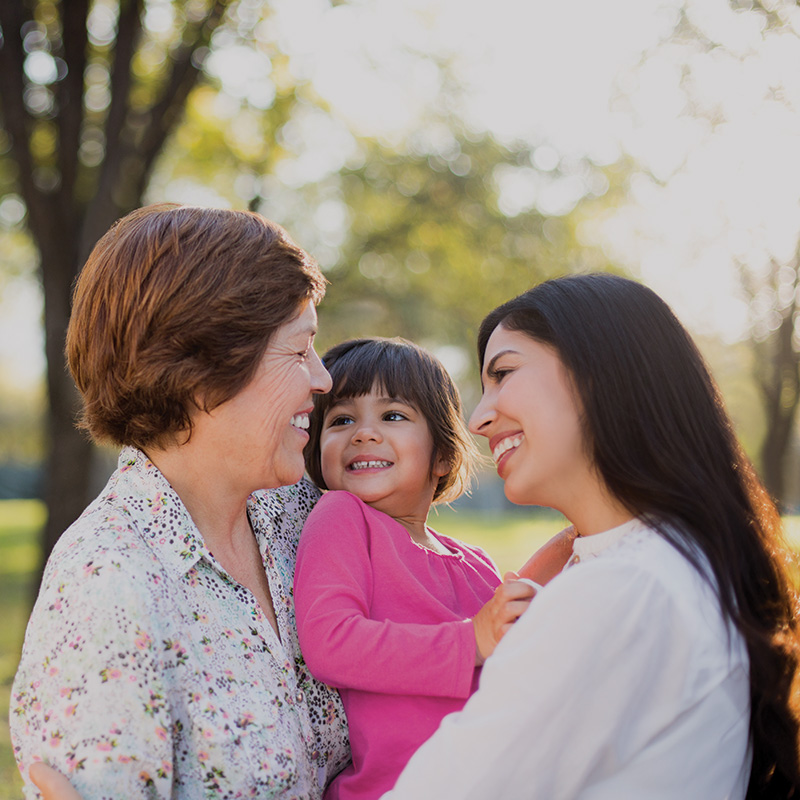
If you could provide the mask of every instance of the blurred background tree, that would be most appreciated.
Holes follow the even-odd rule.
[[[62,362],[72,282],[96,240],[120,215],[139,206],[156,160],[183,113],[187,99],[198,80],[203,58],[229,3],[184,3],[182,18],[177,25],[145,30],[143,0],[129,0],[117,4],[76,0],[68,5],[45,0],[29,3],[5,0],[0,5],[0,118],[5,146],[2,170],[3,192],[17,191],[25,204],[27,227],[37,247],[44,298],[44,322],[47,363],[47,450],[44,490],[48,513],[43,542],[45,554],[85,505],[89,491],[91,445],[74,427],[77,396]]]
[[[661,286],[635,247],[626,252],[608,239],[607,228],[628,239],[642,224],[628,213],[635,204],[651,225],[659,216],[646,201],[651,195],[673,191],[691,165],[688,158],[663,169],[630,141],[618,152],[576,155],[545,131],[553,110],[528,95],[554,78],[543,70],[532,74],[506,107],[532,111],[532,129],[502,136],[473,118],[462,82],[470,64],[484,64],[473,51],[464,60],[462,44],[435,52],[413,36],[398,65],[426,101],[413,124],[394,135],[365,132],[325,101],[304,60],[324,44],[338,61],[351,58],[339,36],[373,8],[372,3],[316,2],[323,30],[300,12],[294,30],[276,22],[279,0],[189,0],[0,0],[0,244],[9,256],[0,269],[0,281],[10,288],[19,273],[37,271],[43,288],[47,392],[22,401],[4,393],[0,460],[46,461],[44,490],[49,512],[42,555],[85,506],[109,467],[74,429],[75,394],[62,362],[71,283],[94,242],[116,218],[142,203],[165,200],[257,210],[280,223],[318,259],[332,283],[321,310],[321,348],[349,335],[407,335],[439,352],[468,396],[474,391],[474,329],[488,309],[544,278],[571,270],[627,270],[665,293],[682,283],[688,294],[703,295],[701,266],[684,278],[668,271]],[[782,255],[771,273],[743,256],[754,340],[761,349],[755,358],[708,330],[702,344],[718,374],[748,451],[762,456],[764,475],[776,496],[796,500],[790,462],[797,438],[796,278]],[[743,58],[693,12],[703,0],[663,1],[666,16],[641,15],[655,43],[620,77],[615,109],[634,120],[636,97],[650,97],[660,113],[674,110],[677,122],[658,116],[663,141],[689,148],[722,131],[733,116],[701,91],[704,59]],[[792,21],[778,12],[796,4],[772,0],[769,12],[757,7],[736,11],[738,20],[762,19],[753,48],[778,34],[798,39]],[[394,90],[380,89],[366,101],[398,113],[414,103]],[[365,32],[369,80],[381,78],[381,41]],[[518,37],[547,36],[547,30],[513,25],[501,14],[507,51]],[[661,102],[661,62],[683,94],[678,105]],[[784,367],[777,357],[778,317],[784,320]],[[616,22],[621,29],[641,12],[631,5]],[[759,401],[758,388],[779,410],[783,423]],[[568,131],[599,139],[599,132],[573,124]],[[46,411],[46,437],[37,432],[37,415]],[[556,97],[563,107],[582,106],[574,96]],[[478,12],[475,21],[479,35],[491,22]],[[509,88],[519,76],[509,74],[495,88]],[[756,368],[763,374],[757,383],[742,376]],[[458,24],[469,22],[469,10],[459,7]],[[431,21],[418,8],[419,31]],[[383,2],[383,14],[394,14],[396,6]],[[587,82],[595,65],[581,65]],[[496,122],[507,108],[493,106]],[[680,240],[682,227],[665,234]]]
[[[49,0],[0,1],[0,196],[24,209],[18,216],[34,242],[44,299],[47,404],[43,491],[48,513],[43,539],[43,560],[63,530],[78,516],[97,487],[92,485],[94,448],[74,427],[78,400],[62,359],[72,283],[94,243],[115,219],[185,181],[189,202],[249,206],[285,224],[304,245],[321,258],[334,284],[323,311],[328,340],[363,334],[402,335],[440,345],[471,342],[476,324],[488,308],[546,276],[577,266],[608,267],[603,258],[577,246],[573,219],[547,219],[535,210],[501,209],[502,171],[533,171],[530,146],[502,147],[488,135],[466,135],[454,122],[437,120],[438,139],[399,150],[369,139],[348,143],[348,161],[328,170],[326,179],[291,188],[273,177],[281,162],[308,156],[307,130],[329,113],[310,87],[288,74],[285,57],[273,39],[268,6],[257,2],[78,1],[69,5]],[[232,62],[252,73],[239,98],[219,89]],[[326,230],[337,246],[319,240]]]
[[[751,348],[750,369],[764,421],[761,439],[754,451],[762,479],[773,497],[785,508],[798,501],[797,409],[800,404],[800,182],[800,160],[785,158],[784,143],[796,149],[800,90],[796,77],[800,56],[800,4],[790,0],[730,0],[728,7],[689,3],[678,5],[672,34],[647,54],[644,63],[671,65],[683,105],[679,114],[693,125],[692,148],[683,152],[682,161],[667,175],[652,168],[644,170],[665,195],[701,172],[701,160],[725,169],[715,176],[721,197],[712,199],[716,219],[710,215],[704,222],[711,223],[706,251],[720,244],[712,239],[728,239],[731,270],[748,313],[744,338]],[[752,198],[749,206],[740,206],[734,198],[741,186],[747,186]],[[722,90],[728,81],[740,88],[736,95]],[[710,185],[712,167],[706,170],[705,185]]]

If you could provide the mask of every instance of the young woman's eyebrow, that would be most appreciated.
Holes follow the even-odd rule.
[[[509,354],[518,355],[518,351],[511,349],[506,349],[501,351],[494,355],[486,366],[484,370],[484,374],[489,375],[493,372],[496,364],[498,360],[504,356]]]

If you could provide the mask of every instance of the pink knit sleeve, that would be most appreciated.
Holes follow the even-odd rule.
[[[466,698],[470,695],[475,661],[475,642],[472,621],[468,619],[431,624],[403,623],[369,618],[374,580],[389,580],[392,576],[375,576],[370,561],[369,529],[360,502],[352,495],[336,492],[325,495],[309,516],[301,537],[295,574],[295,608],[300,645],[307,665],[316,678],[332,686],[382,693]]]

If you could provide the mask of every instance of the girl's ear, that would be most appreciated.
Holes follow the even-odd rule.
[[[438,478],[444,477],[451,471],[452,467],[449,461],[441,457],[437,457],[433,466],[432,475]]]

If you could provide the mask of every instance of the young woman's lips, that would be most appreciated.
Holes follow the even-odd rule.
[[[521,431],[511,434],[501,434],[493,438],[490,443],[493,458],[499,473],[512,454],[520,445],[524,439],[524,435]]]

